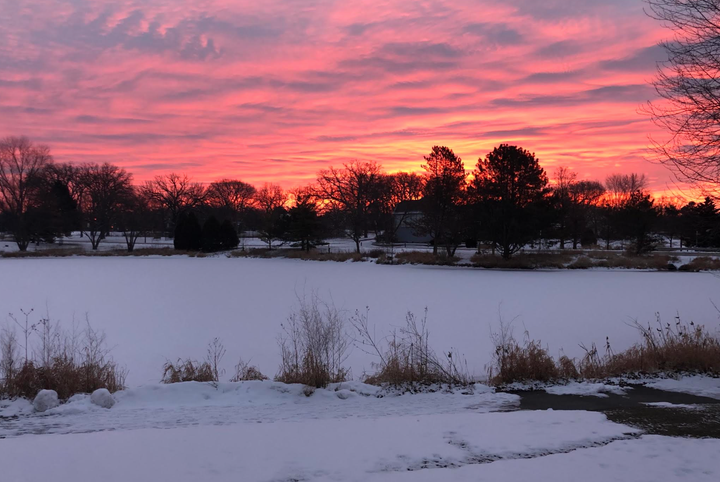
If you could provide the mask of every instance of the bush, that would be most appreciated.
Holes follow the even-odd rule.
[[[298,297],[299,308],[289,316],[287,322],[281,325],[283,331],[277,340],[281,350],[281,365],[274,380],[285,383],[299,383],[321,389],[331,383],[344,382],[348,377],[348,371],[342,366],[347,357],[348,341],[345,332],[345,316],[334,305],[325,303],[318,297],[317,293],[313,293],[310,298]]]
[[[205,222],[202,229],[201,240],[201,244],[203,252],[215,252],[222,249],[221,234],[221,227],[218,221],[214,216],[210,216]]]
[[[191,251],[199,251],[202,247],[202,228],[194,213],[190,212],[190,213],[181,215],[177,222],[174,235],[174,248],[178,250]]]
[[[236,248],[239,244],[239,238],[236,230],[232,223],[228,220],[225,220],[220,227],[220,239],[221,249],[226,250],[232,249]]]
[[[422,385],[443,384],[466,386],[471,382],[465,362],[451,350],[441,358],[429,347],[429,333],[427,329],[427,309],[422,320],[417,320],[413,313],[407,313],[405,327],[392,333],[385,341],[384,345],[377,341],[368,324],[368,312],[355,314],[350,321],[357,335],[356,343],[366,351],[377,356],[380,362],[374,365],[376,372],[364,378],[365,383],[376,385],[389,385],[397,387],[406,387],[418,384]]]
[[[30,323],[31,310],[23,313],[26,318],[21,322],[11,314],[11,318],[16,325],[20,327],[23,338],[24,356],[22,355],[17,334],[13,327],[5,327],[0,335],[0,397],[21,397],[32,399],[41,389],[56,391],[61,401],[79,393],[91,393],[102,387],[112,392],[123,390],[127,372],[110,357],[104,333],[95,330],[86,318],[86,328],[81,332],[66,332],[60,325],[51,323],[49,317],[42,319],[36,323]]]

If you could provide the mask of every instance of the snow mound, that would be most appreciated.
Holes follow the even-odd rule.
[[[55,408],[59,405],[59,401],[57,392],[53,390],[41,390],[34,399],[33,404],[35,411],[40,412],[44,412],[50,409]]]
[[[98,406],[106,409],[110,409],[114,406],[116,402],[113,397],[111,393],[106,389],[102,388],[94,391],[91,395],[90,399],[91,403]]]
[[[557,385],[544,388],[547,393],[555,395],[573,395],[586,396],[607,397],[609,393],[620,395],[625,395],[626,393],[625,389],[618,386],[600,383],[578,382],[572,382],[565,385]]]
[[[649,381],[645,385],[651,388],[662,390],[678,392],[718,399],[720,399],[720,378],[714,378],[706,376],[697,375],[691,376],[681,377],[677,379],[660,379]]]

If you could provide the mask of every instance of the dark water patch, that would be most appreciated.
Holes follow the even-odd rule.
[[[519,410],[578,410],[603,412],[611,421],[639,428],[649,434],[684,437],[707,438],[720,438],[720,400],[677,392],[672,392],[637,385],[627,388],[625,395],[607,393],[605,397],[573,395],[552,395],[542,390],[509,392],[521,397]],[[663,406],[647,405],[662,403],[669,405]]]

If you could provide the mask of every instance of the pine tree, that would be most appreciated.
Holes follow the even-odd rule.
[[[220,224],[215,216],[210,216],[205,222],[202,229],[201,238],[201,247],[204,252],[214,252],[219,250],[222,248],[221,241],[221,229]]]
[[[222,249],[232,249],[236,248],[239,244],[239,239],[236,231],[231,221],[226,219],[220,226],[220,244]]]
[[[175,249],[179,250],[196,251],[200,250],[202,246],[201,242],[202,238],[202,229],[194,213],[190,212],[189,214],[181,214],[176,224],[174,242]]]

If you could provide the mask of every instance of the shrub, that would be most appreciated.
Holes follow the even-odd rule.
[[[216,216],[210,216],[205,222],[202,229],[201,240],[201,247],[204,252],[214,252],[222,249],[221,234],[221,228]]]
[[[39,391],[44,389],[56,391],[60,399],[67,399],[78,393],[90,393],[101,388],[114,392],[123,389],[127,371],[116,363],[109,355],[109,350],[106,346],[105,334],[92,328],[87,318],[85,329],[80,332],[76,330],[69,332],[63,330],[59,323],[52,324],[48,316],[33,324],[29,321],[32,311],[24,312],[25,318],[23,323],[10,314],[11,319],[22,330],[24,353],[22,357],[20,345],[15,329],[8,326],[4,328],[0,334],[0,396],[34,398]]]
[[[190,212],[191,213],[181,215],[178,220],[175,228],[174,239],[174,248],[178,250],[193,251],[199,251],[202,247],[202,228],[194,213]]]
[[[357,312],[350,322],[357,335],[356,343],[366,351],[377,356],[380,362],[374,365],[376,372],[370,376],[366,376],[364,382],[375,385],[389,385],[397,387],[405,387],[414,385],[447,384],[464,386],[470,384],[466,363],[452,350],[440,357],[429,347],[429,333],[427,327],[427,309],[423,320],[418,320],[412,312],[407,314],[405,327],[393,332],[384,344],[376,340],[368,324],[368,312],[363,313]]]
[[[220,239],[221,249],[227,250],[236,248],[239,244],[239,238],[236,230],[232,223],[228,220],[225,220],[220,227]]]
[[[342,366],[347,357],[348,341],[345,332],[345,315],[333,305],[323,302],[315,292],[309,297],[298,297],[299,308],[290,315],[286,323],[281,325],[283,331],[277,340],[281,351],[281,364],[275,380],[284,383],[299,383],[318,388],[326,387],[330,383],[345,382],[349,372]]]

